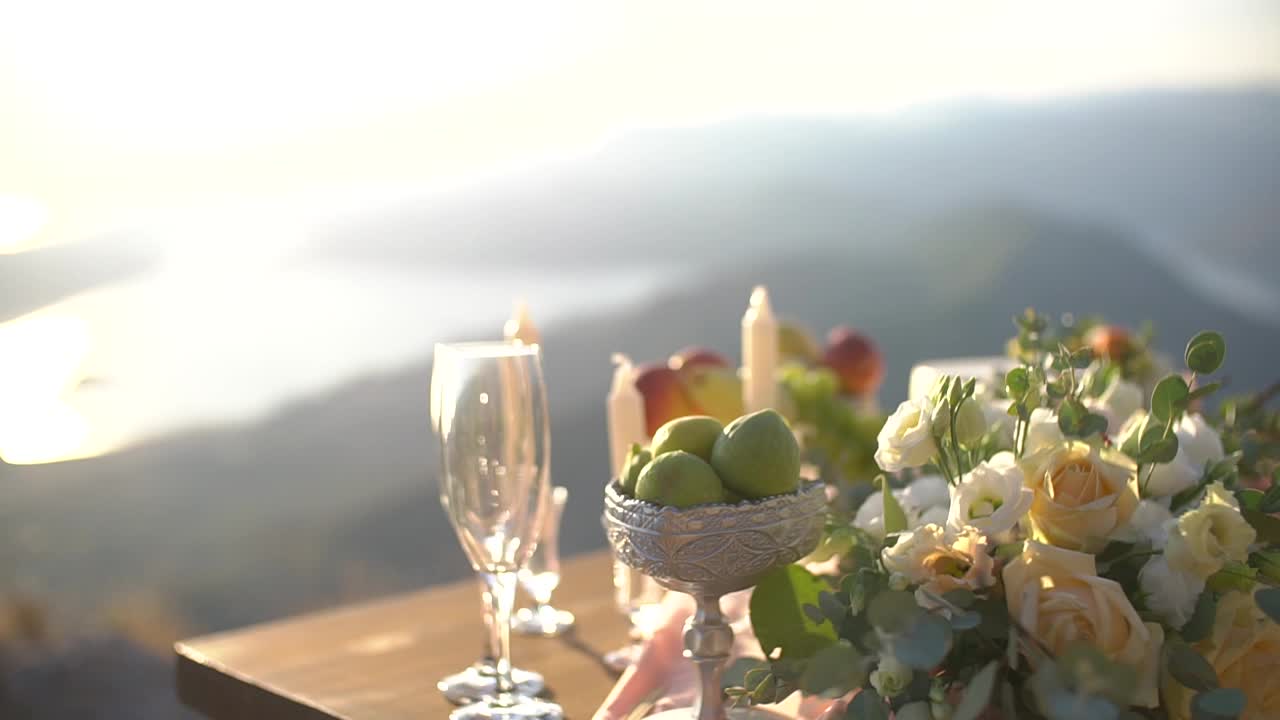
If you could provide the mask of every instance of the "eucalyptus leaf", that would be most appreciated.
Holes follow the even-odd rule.
[[[1184,642],[1171,641],[1166,644],[1166,660],[1168,669],[1172,677],[1184,686],[1196,691],[1206,691],[1218,687],[1219,680],[1212,666],[1194,649]]]
[[[1197,642],[1207,637],[1211,631],[1215,620],[1218,597],[1216,593],[1206,590],[1200,594],[1192,614],[1182,629],[1182,637],[1188,642]]]
[[[1232,720],[1239,717],[1244,711],[1246,703],[1246,696],[1241,690],[1234,688],[1217,688],[1206,692],[1199,693],[1193,697],[1191,704],[1192,716],[1193,720]]]
[[[953,630],[960,631],[970,630],[979,626],[982,621],[982,617],[979,613],[971,611],[963,611],[965,612],[953,613],[951,619],[951,626]]]
[[[1236,491],[1235,495],[1242,511],[1261,511],[1264,496],[1264,492],[1251,488]]]
[[[1225,357],[1225,341],[1219,333],[1211,331],[1204,331],[1194,336],[1188,343],[1185,353],[1186,366],[1193,371],[1200,374],[1209,374],[1215,372],[1221,365]]]
[[[909,625],[904,632],[895,635],[892,640],[892,651],[899,661],[912,668],[922,670],[932,670],[944,659],[951,646],[952,633],[950,624],[938,615],[926,614],[920,620]]]
[[[1211,382],[1191,390],[1188,396],[1188,402],[1197,400],[1207,396],[1223,387],[1221,382]]]
[[[951,720],[976,720],[989,705],[997,677],[999,661],[993,660],[976,673],[965,688],[963,696],[955,708]]]
[[[848,607],[839,600],[836,594],[829,591],[823,591],[819,593],[819,607],[826,618],[830,619],[833,623],[843,618],[848,613]]]
[[[1273,622],[1280,623],[1280,588],[1265,588],[1254,593],[1254,599],[1256,604]]]
[[[976,597],[972,591],[964,588],[957,588],[943,593],[942,598],[951,604],[963,609],[967,609],[974,604]]]
[[[1185,409],[1189,392],[1186,381],[1180,376],[1172,374],[1160,380],[1156,385],[1153,391],[1151,401],[1151,415],[1163,422],[1167,422]]]
[[[881,696],[872,688],[862,688],[849,702],[845,715],[845,720],[890,720],[890,709]]]
[[[846,642],[840,642],[822,649],[811,657],[799,681],[799,688],[807,694],[839,696],[865,683],[867,675],[866,662],[856,649]]]
[[[833,643],[836,637],[835,627],[827,623],[817,623],[801,609],[806,605],[817,605],[819,593],[827,587],[824,582],[799,565],[787,565],[771,571],[757,584],[750,601],[750,618],[765,657],[772,657],[776,650],[781,649],[784,658],[804,658]]]
[[[1141,464],[1157,463],[1168,463],[1173,461],[1177,455],[1178,445],[1178,439],[1176,435],[1170,434],[1156,439],[1140,452],[1136,460]],[[1154,426],[1149,426],[1147,430],[1159,430]],[[1144,431],[1144,442],[1146,433]]]
[[[869,622],[879,630],[888,634],[896,634],[904,631],[924,612],[919,608],[911,592],[887,590],[879,593],[870,601],[867,614]]]
[[[883,512],[883,526],[886,534],[902,532],[907,529],[907,520],[905,512],[894,496],[887,481],[882,479],[881,486],[882,490]]]
[[[1258,541],[1269,544],[1280,544],[1280,519],[1270,515],[1255,511],[1242,510],[1242,515],[1256,531]]]

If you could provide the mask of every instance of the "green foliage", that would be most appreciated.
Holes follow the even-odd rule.
[[[1209,576],[1206,580],[1206,587],[1218,592],[1237,591],[1248,592],[1255,586],[1258,573],[1257,569],[1241,563],[1227,563],[1222,569]]]
[[[1221,365],[1225,357],[1226,348],[1224,339],[1219,333],[1211,331],[1203,331],[1194,336],[1187,344],[1185,352],[1185,361],[1188,368],[1199,374],[1210,374],[1216,371]]]
[[[883,475],[878,478],[878,483],[882,491],[883,513],[883,521],[885,533],[890,534],[901,532],[907,530],[907,520],[905,512],[893,494],[886,479]]]
[[[799,683],[800,689],[807,694],[834,697],[842,695],[851,687],[860,687],[867,681],[868,671],[868,662],[849,642],[841,641],[822,649],[812,656],[801,675]]]
[[[1199,693],[1193,697],[1191,704],[1192,720],[1232,720],[1239,717],[1244,711],[1246,700],[1244,693],[1236,688],[1218,688]]]
[[[847,483],[867,482],[879,471],[874,460],[878,432],[884,423],[886,416],[861,414],[840,392],[839,382],[828,368],[809,368],[799,365],[787,365],[780,370],[781,384],[791,399],[794,412],[789,420],[800,435],[808,459],[822,468],[824,478],[838,479]]]
[[[1194,691],[1206,691],[1218,687],[1219,683],[1218,677],[1209,662],[1187,643],[1172,638],[1165,643],[1165,658],[1166,666],[1171,676],[1182,685]]]
[[[1150,412],[1152,417],[1163,423],[1168,423],[1176,420],[1187,406],[1189,391],[1186,381],[1178,375],[1169,375],[1159,381],[1152,392]]]
[[[1274,622],[1280,623],[1280,588],[1265,588],[1254,593],[1254,599],[1257,606]]]
[[[1184,640],[1188,642],[1197,642],[1209,636],[1215,619],[1218,600],[1218,594],[1207,589],[1199,596],[1192,615],[1182,629],[1181,633]]]
[[[890,720],[890,707],[874,689],[864,687],[850,702],[845,714],[846,720]]]
[[[835,630],[828,624],[817,622],[802,609],[805,605],[816,605],[819,601],[819,593],[827,587],[822,580],[798,565],[790,565],[773,570],[762,579],[753,592],[750,603],[750,613],[752,624],[765,656],[770,658],[776,650],[781,649],[781,657],[794,659],[806,658],[833,643],[836,637]]]

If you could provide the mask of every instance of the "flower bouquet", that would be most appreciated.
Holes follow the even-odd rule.
[[[1186,345],[1184,373],[1165,372],[1143,339],[1106,326],[1056,328],[1032,310],[1016,319],[1018,333],[1008,346],[1015,365],[999,379],[942,375],[929,390],[900,404],[878,433],[874,458],[886,476],[833,494],[824,540],[807,565],[783,568],[762,581],[751,599],[751,622],[767,660],[735,663],[726,692],[737,703],[775,702],[795,692],[840,699],[825,716],[916,720],[1156,718],[1280,718],[1280,535],[1279,420],[1265,405],[1276,389],[1250,399],[1223,401],[1214,420],[1199,412],[1203,401],[1221,387],[1212,378],[1225,359],[1225,342],[1216,332],[1199,333]]]

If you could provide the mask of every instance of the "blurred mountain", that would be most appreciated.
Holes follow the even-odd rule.
[[[435,459],[425,413],[429,363],[420,361],[287,407],[262,422],[240,427],[186,432],[100,458],[52,465],[6,468],[0,527],[0,567],[12,567],[17,580],[77,612],[86,612],[140,586],[169,597],[196,629],[215,629],[470,574],[434,492]],[[806,251],[777,248],[773,257],[727,264],[648,304],[614,316],[589,315],[547,330],[544,343],[553,417],[553,478],[572,489],[562,539],[568,553],[604,545],[598,519],[602,486],[608,475],[603,411],[612,351],[625,351],[638,360],[658,359],[685,345],[700,344],[738,355],[738,324],[752,284],[767,282],[780,312],[822,331],[837,323],[854,323],[878,339],[890,369],[880,400],[890,406],[904,395],[909,366],[930,357],[996,353],[1013,330],[1010,318],[1029,304],[1047,312],[1099,313],[1131,327],[1151,319],[1159,330],[1157,345],[1177,356],[1189,335],[1205,327],[1221,330],[1230,344],[1225,372],[1232,392],[1258,388],[1275,378],[1280,331],[1204,296],[1150,256],[1129,233],[1019,206],[1003,205],[951,211],[899,233],[894,246],[875,253],[859,249],[867,241],[856,227],[849,230],[849,249]]]
[[[889,116],[848,118],[756,117],[693,128],[632,130],[586,154],[419,198],[336,227],[315,252],[374,262],[432,264],[564,264],[678,262],[719,268],[787,246],[811,252],[890,247],[928,216],[974,206],[1009,205],[1107,224],[1142,245],[1186,283],[1280,328],[1280,292],[1273,279],[1280,263],[1280,91],[1261,89],[1149,91],[1029,103],[969,101],[932,105]]]

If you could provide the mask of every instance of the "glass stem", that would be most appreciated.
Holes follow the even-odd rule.
[[[500,697],[514,693],[515,687],[512,677],[512,667],[510,651],[510,632],[512,609],[514,604],[517,579],[516,572],[502,572],[498,573],[481,573],[486,587],[486,594],[491,622],[488,628],[490,635],[490,646],[496,651],[495,662],[497,694]]]
[[[486,668],[491,670],[495,665],[499,650],[495,633],[494,604],[488,584],[482,579],[479,584],[482,597],[484,631],[481,663]]]

